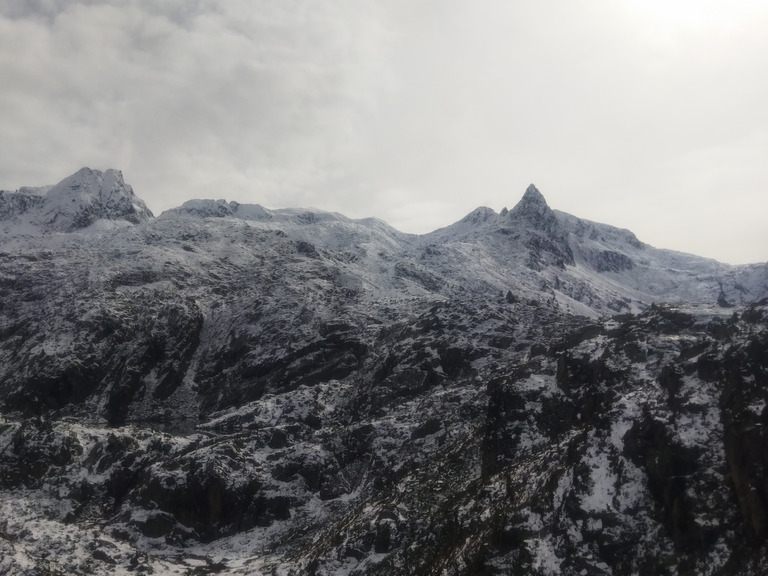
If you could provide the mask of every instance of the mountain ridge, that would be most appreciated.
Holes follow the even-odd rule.
[[[119,188],[124,188],[127,196],[136,201],[137,205],[133,209],[137,213],[136,222],[132,221],[129,214],[123,215],[125,219],[135,224],[142,220],[159,217],[154,215],[140,198],[134,194],[132,187],[124,182],[122,172],[116,169],[98,170],[84,167],[55,185],[41,186],[23,186],[15,191],[0,190],[0,222],[14,216],[11,198],[15,196],[24,198],[28,204],[31,198],[45,198],[52,189],[56,195],[69,186],[82,187],[85,174],[93,179],[115,179]],[[270,209],[259,204],[241,203],[234,201],[206,199],[192,199],[186,201],[177,207],[164,210],[161,214],[171,214],[183,212],[195,213],[201,217],[233,217],[245,219],[269,219],[273,214],[292,213],[337,215],[351,221],[364,221],[372,218],[384,222],[374,216],[352,219],[336,212],[298,207]],[[494,216],[510,216],[514,213],[551,220],[552,212],[560,219],[573,219],[581,225],[587,224],[605,226],[618,230],[625,230],[638,245],[642,244],[631,231],[585,219],[549,207],[545,197],[534,184],[529,184],[520,200],[510,209],[504,208],[498,213],[486,206],[477,207],[462,218],[452,224],[423,234],[399,233],[414,236],[428,236],[453,227],[463,222],[484,222]],[[90,185],[97,189],[89,191],[90,195],[102,195],[101,184]],[[97,215],[97,218],[115,219],[120,217],[105,211],[105,215]],[[746,266],[765,263],[761,261],[747,264],[725,264],[729,266]],[[661,249],[677,253],[675,249]],[[711,260],[715,259],[702,256],[697,257]],[[30,207],[34,207],[33,200]],[[695,254],[680,252],[682,254]]]
[[[452,283],[442,276],[447,269],[463,278],[462,285],[480,291],[490,288],[504,292],[518,284],[523,292],[547,286],[557,304],[565,309],[592,316],[608,313],[641,310],[656,301],[678,300],[737,304],[758,300],[768,293],[768,264],[730,265],[692,255],[653,248],[639,241],[632,232],[585,220],[550,208],[541,192],[532,183],[512,210],[497,212],[482,206],[451,225],[420,236],[399,232],[384,222],[373,218],[353,220],[336,213],[296,208],[270,210],[257,204],[243,204],[221,200],[191,200],[155,218],[115,169],[101,172],[84,168],[48,190],[44,197],[38,192],[19,199],[19,193],[0,193],[0,234],[4,233],[11,239],[20,232],[27,236],[47,231],[74,232],[104,222],[106,232],[118,226],[165,222],[184,217],[236,218],[253,226],[280,229],[309,249],[356,250],[356,245],[374,238],[384,244],[391,257],[400,258],[399,277],[429,290]],[[376,276],[383,267],[369,268],[355,273]],[[115,193],[119,201],[109,206],[109,195]],[[383,278],[378,284],[392,283]]]
[[[195,200],[155,217],[92,221],[85,227],[32,226],[47,189],[0,197],[4,203],[32,198],[22,212],[0,221],[0,572],[15,576],[46,574],[193,574],[208,573],[290,575],[509,574],[765,574],[768,537],[767,421],[768,415],[768,269],[765,265],[735,266],[643,245],[631,232],[552,210],[534,187],[513,210],[478,209],[451,226],[420,236],[401,233],[382,221],[302,209],[274,210],[219,200]],[[92,183],[85,208],[114,188],[85,173],[73,184]],[[127,204],[106,202],[112,216],[132,214]]]

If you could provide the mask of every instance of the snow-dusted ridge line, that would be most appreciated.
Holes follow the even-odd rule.
[[[221,200],[191,200],[154,218],[115,169],[101,172],[84,168],[44,193],[0,193],[0,234],[9,248],[64,241],[39,236],[63,231],[85,237],[84,243],[114,244],[135,243],[137,233],[167,238],[190,237],[182,228],[215,227],[224,235],[236,221],[253,229],[285,234],[308,254],[346,260],[343,275],[376,290],[370,297],[378,298],[389,291],[401,297],[410,291],[416,294],[439,292],[445,298],[455,290],[511,292],[521,298],[539,297],[544,293],[566,311],[590,315],[641,310],[655,301],[690,301],[738,304],[758,300],[768,293],[768,263],[735,266],[692,255],[652,247],[639,241],[632,232],[579,218],[550,208],[532,183],[514,208],[497,213],[482,206],[454,224],[423,235],[404,234],[375,218],[353,220],[337,213],[295,208],[271,210],[257,204],[243,204]],[[209,251],[213,246],[203,243],[195,249]]]
[[[122,172],[116,169],[101,171],[85,167],[55,185],[38,187],[24,186],[14,192],[0,190],[0,222],[19,214],[36,208],[33,198],[46,198],[44,216],[36,218],[39,224],[53,224],[58,210],[60,217],[71,216],[72,204],[92,203],[95,199],[99,205],[94,218],[115,219],[122,218],[134,224],[154,217],[141,199],[134,194],[132,187],[124,182]],[[498,219],[532,218],[541,224],[541,218],[555,219],[572,234],[583,237],[586,230],[607,234],[614,240],[619,240],[636,248],[651,247],[638,240],[631,231],[577,217],[549,207],[543,195],[534,184],[530,184],[519,202],[510,210],[506,208],[498,213],[486,206],[478,207],[457,222],[421,235],[401,234],[426,238],[438,238],[462,236],[470,232],[478,233],[499,225]],[[375,217],[351,219],[339,213],[315,208],[291,208],[269,209],[259,204],[241,203],[219,199],[191,199],[177,207],[166,210],[160,216],[166,218],[181,215],[208,217],[232,217],[248,221],[297,220],[301,223],[312,223],[319,220],[335,220],[365,224],[390,225]],[[24,197],[30,205],[21,208],[11,206],[15,197]],[[662,252],[713,260],[663,248]],[[70,231],[78,228],[59,225],[60,230]]]

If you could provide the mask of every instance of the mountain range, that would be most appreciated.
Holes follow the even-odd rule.
[[[632,232],[553,210],[533,184],[510,211],[480,207],[452,225],[424,235],[405,234],[374,218],[356,220],[317,210],[270,208],[221,200],[193,200],[155,217],[118,172],[83,169],[54,186],[0,193],[0,572],[11,574],[458,574],[764,574],[768,569],[768,443],[763,432],[768,415],[768,263],[735,266],[643,244]]]

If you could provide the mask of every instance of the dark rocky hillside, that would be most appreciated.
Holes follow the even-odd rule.
[[[505,574],[764,574],[768,572],[768,437],[768,280],[766,265],[732,266],[646,246],[630,233],[551,210],[533,185],[512,210],[478,209],[458,223],[424,236],[402,234],[375,219],[352,221],[341,215],[194,200],[155,219],[117,172],[82,171],[53,188],[0,192],[0,573],[15,575],[92,574],[456,575]],[[66,214],[55,217],[61,195],[67,195]]]

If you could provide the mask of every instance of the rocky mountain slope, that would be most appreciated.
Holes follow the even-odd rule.
[[[196,199],[155,218],[116,171],[82,170],[55,186],[0,194],[0,573],[20,574],[764,574],[768,531],[765,424],[768,395],[768,264],[735,266],[643,245],[632,233],[552,210],[533,185],[510,211],[480,208],[449,227],[421,236],[402,234],[377,219],[351,220],[336,214]]]

